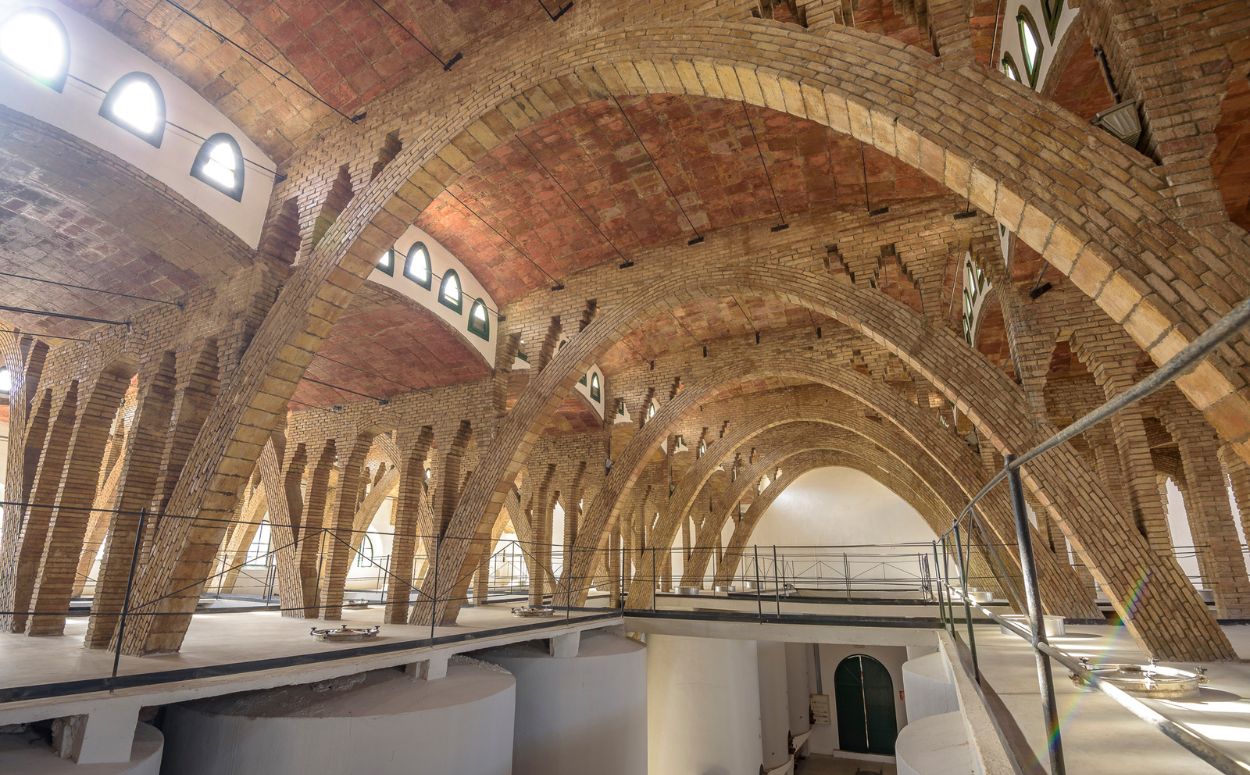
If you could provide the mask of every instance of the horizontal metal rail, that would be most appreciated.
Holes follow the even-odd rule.
[[[1099,690],[1135,716],[1150,724],[1163,734],[1219,771],[1231,775],[1244,775],[1250,772],[1250,765],[1239,760],[1184,724],[1168,718],[1137,698],[1109,682],[1086,670],[1080,660],[1052,644],[1040,643],[1036,648],[1075,674],[1079,675],[1091,686]],[[975,601],[971,601],[971,605],[991,620],[1027,641],[1032,637],[1028,630],[1021,624],[1003,617]]]

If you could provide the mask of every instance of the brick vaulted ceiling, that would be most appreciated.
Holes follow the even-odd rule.
[[[372,284],[366,284],[338,320],[330,336],[322,345],[294,395],[293,408],[351,403],[362,398],[339,388],[379,398],[482,378],[489,374],[490,367],[477,352],[430,311],[394,292]]]
[[[217,284],[252,260],[253,252],[223,228],[205,222],[191,207],[178,208],[154,187],[137,184],[133,171],[121,168],[109,157],[46,126],[27,126],[24,119],[0,108],[0,271],[163,300],[173,300],[201,286]],[[4,276],[4,304],[123,321],[148,302]],[[3,323],[36,332],[74,336],[92,325],[42,316],[3,312]]]
[[[569,110],[527,130],[486,157],[426,209],[417,223],[464,260],[501,305],[551,282],[543,272],[556,278],[654,246],[690,238],[695,230],[705,232],[751,221],[779,221],[778,202],[783,213],[841,209],[865,210],[865,168],[872,207],[941,194],[942,189],[923,174],[814,122],[732,101],[662,95],[599,102]],[[639,143],[630,127],[631,121],[642,139]]]

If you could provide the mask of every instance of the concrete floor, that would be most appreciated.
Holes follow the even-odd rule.
[[[1076,687],[1061,666],[1053,671],[1068,773],[1166,773],[1170,775],[1208,775],[1216,771],[1100,692]],[[1200,698],[1187,702],[1149,701],[1150,705],[1165,717],[1186,724],[1244,762],[1250,760],[1250,664],[1240,662],[1207,664],[1209,681]],[[1022,638],[1002,634],[997,626],[981,625],[976,628],[976,641],[982,674],[1007,705],[1040,760],[1046,761],[1045,735],[1033,656]],[[1067,636],[1050,639],[1053,644],[1078,657],[1088,657],[1093,662],[1143,662],[1147,660],[1123,628],[1106,626],[1069,626]],[[1250,626],[1225,626],[1225,630],[1243,659],[1250,656]]]
[[[892,764],[854,760],[822,755],[811,755],[806,759],[799,762],[795,770],[796,775],[857,775],[862,772],[884,775],[896,775],[896,767]]]
[[[362,643],[328,643],[316,641],[309,635],[310,627],[334,626],[341,622],[287,618],[270,611],[207,613],[194,615],[181,651],[171,654],[142,657],[122,656],[118,675],[141,674],[355,648]],[[82,648],[87,624],[86,616],[69,618],[63,637],[31,637],[20,634],[0,634],[0,689],[105,677],[111,673],[113,653]],[[435,627],[435,636],[469,635],[486,630],[523,626],[552,620],[513,617],[507,605],[463,608],[457,625]],[[383,624],[380,639],[368,643],[398,640],[422,641],[430,637],[430,627]],[[353,626],[382,625],[382,607],[343,609],[343,623]],[[573,619],[591,615],[574,612]]]

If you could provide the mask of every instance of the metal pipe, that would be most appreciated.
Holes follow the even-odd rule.
[[[781,594],[779,569],[777,551],[776,545],[773,545],[772,549],[774,564],[774,574],[775,598],[778,618],[781,618]]]
[[[116,679],[118,673],[121,654],[123,646],[128,612],[130,605],[137,563],[142,543],[146,518],[146,509],[142,509],[139,514],[138,522],[124,597],[118,628],[117,643],[112,667],[111,678]]]
[[[956,637],[956,630],[954,616],[953,600],[948,596],[951,589],[949,563],[949,540],[947,536],[943,536],[942,543],[942,555],[941,560],[943,577],[948,593],[947,611],[948,615],[948,629],[953,639]]]
[[[1040,599],[1030,528],[1019,471],[1012,467],[1014,457],[1009,453],[1005,459],[1004,469],[1009,484],[1012,507],[1015,519],[1021,569],[1023,578],[1039,685],[1043,700],[1043,715],[1047,728],[1048,753],[1052,775],[1065,775],[1066,771],[1050,662],[1041,647],[1046,644],[1042,606]]]
[[[969,597],[968,580],[968,561],[965,557],[963,549],[963,543],[958,523],[954,527],[954,534],[963,588],[962,593],[970,653],[973,665],[974,678],[979,685],[980,678],[973,622]],[[968,559],[970,558],[971,546],[969,541]]]
[[[757,599],[757,612],[761,624],[763,620],[762,609],[762,591],[760,583],[760,574],[758,552],[758,545],[753,545],[755,581],[755,595]]]
[[[945,598],[940,564],[938,558],[938,543],[936,540],[932,542],[934,563],[933,570],[937,580],[935,585],[937,596],[937,601],[939,608],[939,617],[944,628],[946,620],[945,609]]]

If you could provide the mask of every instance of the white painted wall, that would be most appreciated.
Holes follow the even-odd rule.
[[[513,775],[645,775],[647,768],[647,713],[646,648],[638,641],[606,633],[583,633],[577,657],[553,658],[541,641],[478,653],[481,658],[505,668],[515,676],[517,684],[513,766]]]
[[[415,226],[410,226],[394,244],[394,270],[392,275],[375,268],[369,277],[370,281],[395,291],[419,303],[449,325],[493,368],[495,364],[495,353],[499,327],[497,311],[498,305],[470,270],[449,250],[427,233]],[[424,243],[429,253],[432,277],[430,290],[405,276],[403,270],[408,252],[418,242]],[[454,269],[459,279],[463,298],[462,308],[459,314],[439,301],[440,284],[448,269]],[[474,299],[482,298],[488,308],[489,340],[485,340],[467,330]]]
[[[136,729],[129,762],[113,763],[78,764],[71,760],[60,758],[39,735],[12,734],[0,734],[0,772],[27,775],[128,775],[160,775],[164,742],[161,732],[149,724],[139,723]]]
[[[790,730],[789,688],[787,674],[786,644],[779,641],[757,641],[758,678],[761,707],[761,726],[764,768],[770,772],[790,761],[788,747],[788,734]]]
[[[160,149],[99,115],[104,94],[71,78],[60,93],[34,81],[6,63],[0,62],[0,103],[73,134],[131,164],[166,185],[235,233],[251,247],[257,246],[272,191],[274,162],[235,125],[187,84],[92,21],[61,4],[47,0],[0,0],[0,23],[14,12],[27,7],[47,7],[62,21],[68,34],[70,49],[69,74],[106,91],[121,77],[136,70],[153,76],[163,92],[167,118],[196,134],[167,125]],[[203,139],[219,132],[230,134],[238,143],[245,159],[243,200],[237,201],[189,174]]]
[[[181,775],[305,775],[312,772],[351,775],[510,775],[512,758],[515,680],[502,668],[455,657],[444,679],[429,682],[394,671],[378,671],[340,680],[366,679],[352,687],[318,691],[307,684],[169,707],[164,726],[166,738],[165,772]]]
[[[836,669],[843,659],[855,654],[864,654],[877,659],[889,672],[893,683],[897,728],[901,731],[907,724],[905,700],[899,691],[904,689],[902,666],[907,660],[907,647],[819,644],[821,682],[824,693],[830,697],[831,725],[814,725],[809,747],[812,753],[830,754],[839,749],[834,677]]]
[[[756,641],[650,635],[647,640],[648,749],[650,775],[758,775],[762,757],[761,719]]]
[[[801,476],[779,495],[761,517],[751,541],[761,546],[850,546],[870,544],[893,544],[931,541],[936,537],[922,517],[901,498],[871,477],[857,470],[840,467],[831,467],[813,470]]]

